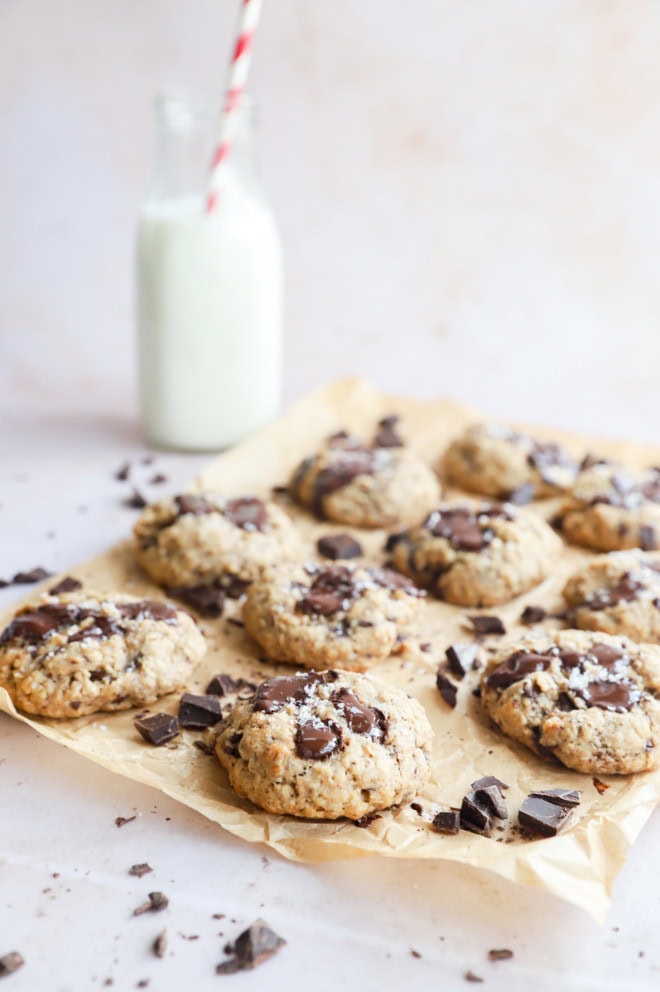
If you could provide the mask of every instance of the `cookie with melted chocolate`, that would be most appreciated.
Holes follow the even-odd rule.
[[[564,586],[563,596],[571,613],[574,625],[582,629],[603,631],[614,635],[621,634],[641,642],[660,643],[660,554],[633,549],[628,551],[616,552],[601,556],[573,574]]]

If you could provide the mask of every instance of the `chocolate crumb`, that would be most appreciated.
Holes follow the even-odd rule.
[[[129,477],[131,466],[130,462],[126,461],[114,474],[114,478],[118,481],[127,481]]]
[[[36,567],[29,571],[16,573],[12,580],[12,584],[31,584],[39,582],[51,576],[53,573],[41,567]]]
[[[344,533],[339,534],[325,535],[318,539],[317,544],[317,550],[321,556],[334,560],[344,560],[359,557],[363,554],[362,546],[351,535]]]
[[[460,810],[460,827],[471,832],[487,837],[491,835],[493,815],[490,805],[478,797],[476,792],[468,792],[463,798]]]
[[[149,984],[150,980],[151,979],[145,978],[147,979],[142,979],[137,982],[136,985],[137,988],[147,988]]]
[[[137,817],[134,815],[130,817],[126,817],[120,816],[116,817],[114,822],[117,827],[121,827],[128,823],[134,821]]]
[[[410,808],[416,812],[419,816],[423,816],[423,808],[420,803],[415,802],[410,803]]]
[[[506,629],[502,621],[499,617],[492,615],[473,615],[466,618],[472,625],[474,632],[477,637],[494,634],[495,635],[502,635],[506,633]]]
[[[458,834],[460,827],[460,814],[458,810],[450,810],[448,811],[441,811],[436,814],[432,821],[432,827],[436,832],[448,834]]]
[[[232,974],[242,970],[252,969],[261,965],[286,945],[286,941],[278,935],[263,920],[259,919],[246,930],[241,933],[229,951],[235,956],[216,966],[216,974]]]
[[[444,701],[452,708],[456,706],[458,686],[446,676],[442,670],[439,670],[436,677],[436,685]]]
[[[163,929],[154,941],[152,947],[155,956],[162,959],[165,955],[167,948],[167,933],[165,929]]]
[[[372,813],[366,814],[359,818],[353,821],[354,825],[359,828],[367,828],[375,821],[381,818],[380,814],[374,812]]]
[[[477,645],[465,643],[458,643],[449,646],[446,650],[445,653],[449,667],[452,672],[457,678],[462,679],[475,662],[479,650]]]
[[[418,959],[422,958],[422,954],[418,951],[412,948],[411,947],[410,952],[410,953],[413,958]]]
[[[148,894],[148,901],[142,904],[133,911],[133,916],[138,916],[148,912],[155,912],[164,910],[169,904],[169,900],[162,892],[156,891]]]
[[[139,717],[134,720],[134,725],[143,738],[149,743],[155,746],[161,746],[176,737],[179,732],[179,722],[176,716],[165,713],[159,713],[148,717]]]
[[[149,483],[151,485],[159,485],[164,483],[168,481],[168,477],[162,473],[156,473],[150,478]]]
[[[432,649],[432,645],[428,642],[424,642],[419,645],[419,648],[421,652],[427,653],[431,651]]]
[[[0,977],[3,977],[17,971],[25,963],[23,957],[19,952],[14,951],[6,954],[0,957]]]
[[[542,622],[546,617],[546,610],[540,606],[527,605],[523,611],[520,618],[521,623],[530,626]]]
[[[61,581],[49,589],[49,594],[54,595],[76,591],[82,588],[83,585],[81,581],[71,576],[65,576]]]
[[[473,983],[483,983],[484,979],[474,973],[470,970],[466,971],[463,976],[465,981]]]
[[[219,696],[215,694],[197,695],[189,693],[184,693],[181,698],[178,716],[179,727],[193,729],[201,729],[213,726],[222,718],[222,714]]]
[[[141,877],[150,872],[153,871],[152,867],[147,863],[133,864],[129,870],[129,874],[134,876]]]
[[[137,488],[133,488],[131,495],[122,501],[122,506],[133,509],[143,509],[148,505],[147,501]]]
[[[213,755],[214,752],[207,742],[201,739],[197,739],[193,742],[195,747],[199,749],[202,752],[207,755]]]
[[[514,957],[514,953],[512,950],[505,948],[493,949],[489,950],[488,955],[489,960],[494,961],[508,960]]]
[[[610,785],[601,781],[595,777],[591,780],[594,786],[599,794],[602,795],[609,789]]]

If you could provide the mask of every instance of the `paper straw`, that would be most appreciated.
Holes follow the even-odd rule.
[[[217,204],[225,179],[228,158],[235,139],[239,121],[239,108],[247,79],[251,61],[253,37],[258,25],[263,0],[242,0],[237,37],[229,69],[223,117],[219,142],[212,160],[211,172],[206,207],[208,213],[212,212]]]

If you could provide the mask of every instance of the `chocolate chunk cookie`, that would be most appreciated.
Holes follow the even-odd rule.
[[[270,660],[292,663],[314,669],[339,668],[361,672],[401,649],[407,637],[414,633],[421,611],[420,591],[404,576],[386,569],[360,567],[353,564],[325,566],[311,565],[283,567],[252,583],[242,612],[246,630],[260,645]]]
[[[447,502],[434,509],[420,525],[400,534],[392,535],[387,545],[393,567],[412,578],[418,584],[442,599],[462,606],[489,606],[504,603],[541,582],[548,576],[561,548],[561,543],[550,527],[536,514],[517,509],[510,504],[461,502],[452,503]]]
[[[139,599],[119,594],[109,596],[87,593],[72,593],[58,596],[47,595],[20,610],[0,637],[0,685],[6,689],[17,707],[27,713],[57,718],[66,718],[151,704],[159,697],[182,687],[206,651],[204,638],[189,615],[165,602]]]
[[[546,757],[554,757],[569,768],[593,774],[628,774],[657,767],[660,741],[660,704],[655,697],[660,690],[660,648],[601,633],[568,630],[549,635],[531,635],[498,650],[489,661],[481,682],[481,700],[487,712],[506,735]]]
[[[412,800],[429,778],[432,731],[422,706],[404,693],[365,676],[345,672],[327,671],[272,678],[260,686],[250,700],[237,703],[216,738],[216,753],[235,791],[269,812],[332,820],[342,817],[356,818]]]
[[[358,527],[385,527],[419,520],[440,496],[439,482],[430,467],[419,458],[398,446],[367,446],[343,431],[329,438],[318,453],[304,460],[296,469],[289,484],[290,493],[297,502],[313,511],[319,517]]]
[[[215,492],[186,493],[159,501],[146,509],[134,528],[136,543],[135,553],[141,565],[159,585],[171,589],[203,586],[219,581],[229,586],[236,581],[248,583],[258,575],[263,567],[278,561],[294,559],[300,551],[300,541],[291,519],[276,505],[251,496],[229,499]]]
[[[493,424],[473,424],[449,446],[444,458],[444,468],[450,481],[468,491],[504,499],[511,499],[522,502],[555,495],[569,489],[575,481],[578,466],[568,453],[556,443],[539,441],[526,434]]]
[[[557,523],[565,537],[570,541],[600,551],[622,550],[637,547],[647,551],[660,548],[660,469],[654,468],[641,473],[631,473],[612,463],[600,463],[580,473],[572,494],[561,507]]]
[[[634,550],[614,552],[599,558],[578,571],[569,579],[563,590],[563,596],[572,613],[575,626],[589,630],[601,630],[612,635],[623,634],[637,641],[660,643],[660,555]]]

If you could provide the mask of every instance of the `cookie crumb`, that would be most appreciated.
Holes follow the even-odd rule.
[[[15,972],[24,965],[25,961],[21,954],[17,950],[6,954],[0,957],[0,978]]]
[[[154,912],[161,911],[169,906],[169,900],[162,892],[156,891],[148,894],[148,901],[137,907],[133,912],[133,916],[138,916],[148,912]]]
[[[155,956],[162,959],[165,955],[167,948],[167,934],[166,929],[163,929],[155,939],[152,945],[152,949]]]

